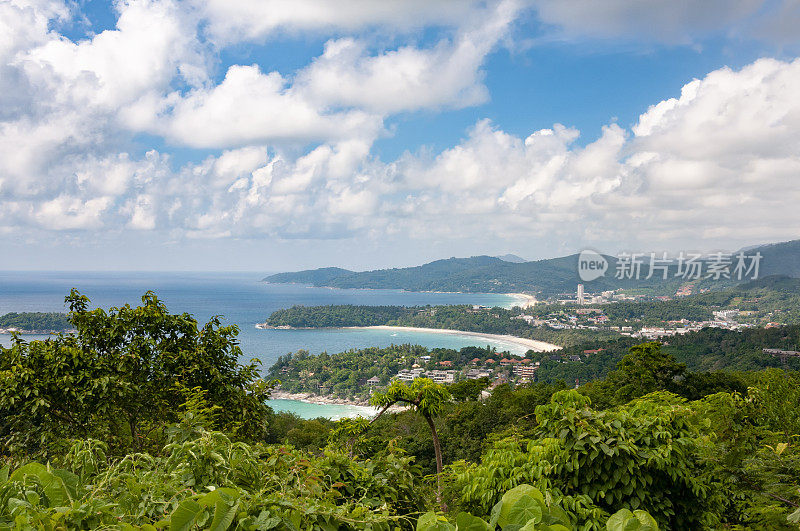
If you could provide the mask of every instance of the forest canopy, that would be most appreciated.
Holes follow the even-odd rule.
[[[73,291],[67,298],[74,333],[27,343],[18,338],[0,354],[0,529],[422,529],[550,529],[797,529],[799,510],[800,377],[794,370],[774,369],[735,373],[694,373],[658,343],[634,344],[606,377],[573,390],[560,383],[497,384],[483,399],[466,389],[420,380],[410,385],[397,381],[375,396],[375,404],[406,406],[404,411],[387,411],[376,419],[306,420],[272,411],[266,402],[274,382],[262,379],[256,363],[241,364],[236,326],[222,326],[217,318],[201,326],[188,314],[171,315],[153,293],[146,293],[140,306],[88,311],[88,299]]]

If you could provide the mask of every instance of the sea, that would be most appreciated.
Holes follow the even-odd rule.
[[[498,350],[521,354],[524,348],[499,341],[491,341],[466,335],[445,335],[414,331],[374,330],[370,329],[264,330],[255,327],[276,310],[297,305],[355,304],[360,305],[401,305],[405,306],[465,304],[509,307],[519,302],[513,295],[462,293],[410,292],[401,290],[343,289],[322,288],[291,284],[269,284],[260,280],[268,273],[226,272],[28,272],[8,271],[0,273],[0,315],[10,312],[66,312],[64,298],[74,287],[91,300],[91,307],[109,308],[126,304],[139,305],[144,293],[151,289],[172,313],[190,313],[202,324],[215,315],[223,316],[223,323],[239,325],[239,339],[245,361],[255,358],[260,360],[265,370],[282,355],[304,349],[316,354],[323,352],[333,353],[372,346],[383,347],[395,344],[418,344],[429,348],[440,347],[459,349],[465,346],[495,346]],[[312,404],[293,400],[273,400],[269,403],[275,410],[292,412],[304,418],[326,417],[331,418],[369,414],[371,409],[357,406]],[[0,334],[0,345],[9,346],[11,337],[6,334]],[[28,341],[45,336],[23,336]]]

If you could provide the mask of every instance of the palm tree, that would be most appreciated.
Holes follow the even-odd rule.
[[[397,380],[393,381],[383,392],[375,392],[370,399],[371,404],[383,409],[373,418],[370,424],[374,422],[393,405],[398,404],[412,408],[426,420],[430,428],[434,446],[437,470],[437,502],[441,504],[441,476],[443,468],[443,463],[440,443],[433,418],[439,415],[443,407],[450,399],[450,393],[444,385],[438,384],[427,378],[417,378],[409,385]]]

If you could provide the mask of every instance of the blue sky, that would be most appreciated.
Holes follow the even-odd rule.
[[[414,264],[441,257],[514,252],[531,260],[571,253],[588,246],[607,251],[715,250],[796,238],[800,224],[792,214],[800,168],[800,60],[800,2],[747,0],[692,2],[555,0],[338,2],[335,9],[323,1],[133,0],[112,3],[6,0],[0,4],[0,30],[11,37],[0,45],[0,243],[9,251],[3,269],[241,269],[266,271],[332,265],[361,269]]]

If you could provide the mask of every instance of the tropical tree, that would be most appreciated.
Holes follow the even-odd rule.
[[[374,405],[383,409],[372,419],[372,423],[379,418],[392,406],[398,404],[411,408],[425,419],[430,429],[434,447],[437,471],[437,499],[441,502],[441,476],[443,468],[443,462],[440,442],[433,417],[440,415],[445,404],[452,399],[446,387],[426,378],[417,378],[409,385],[397,380],[393,381],[384,391],[373,394],[370,401]]]
[[[238,363],[241,353],[236,337],[237,326],[222,326],[220,317],[214,317],[201,328],[190,314],[172,315],[151,291],[142,296],[142,306],[90,310],[88,298],[73,290],[66,300],[70,308],[70,320],[77,332],[42,341],[24,342],[17,339],[10,349],[0,348],[0,451],[49,454],[62,439],[92,437],[110,442],[112,454],[143,450],[143,445],[163,436],[163,429],[168,423],[177,421],[181,406],[193,394],[200,394],[209,407],[215,406],[214,428],[223,429],[239,438],[250,440],[263,438],[271,409],[263,402],[269,395],[271,384],[260,379],[255,360],[245,366]]]

